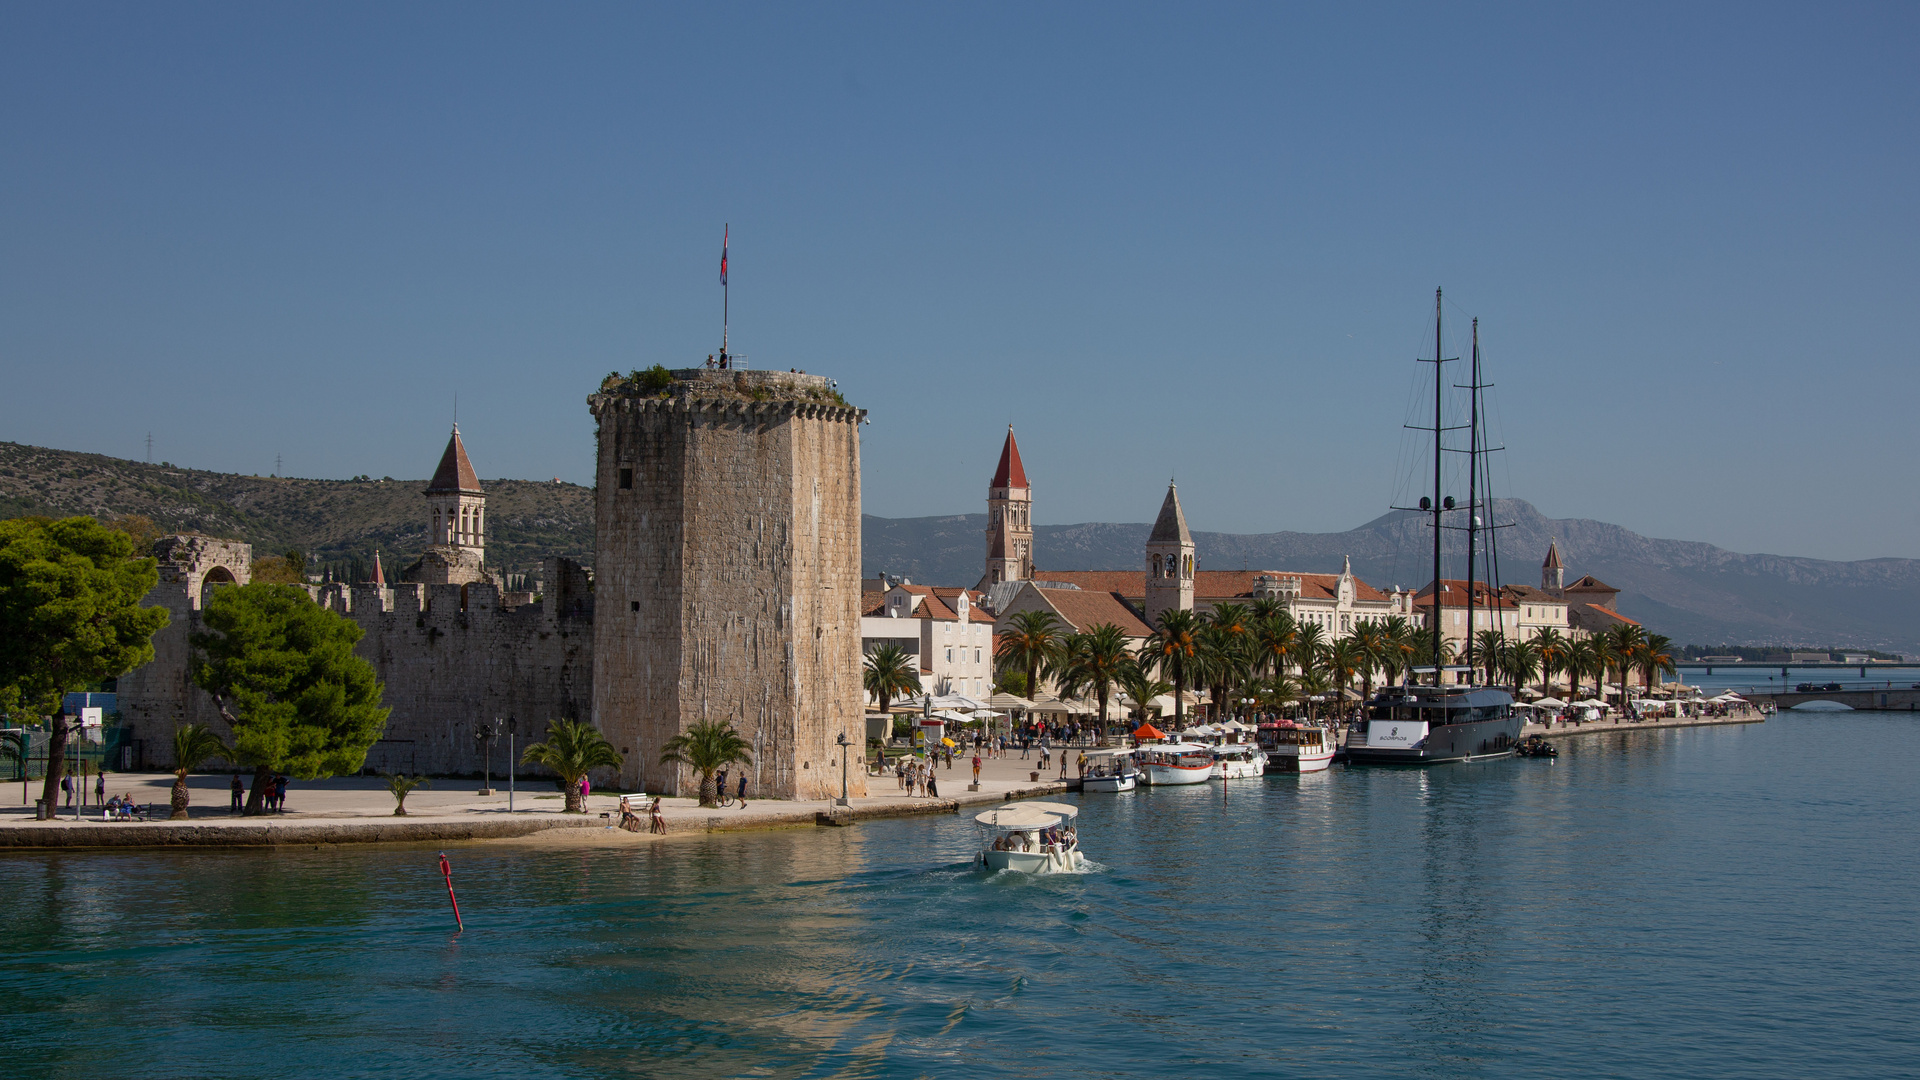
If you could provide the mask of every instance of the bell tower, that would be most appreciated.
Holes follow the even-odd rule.
[[[1033,557],[1031,511],[1031,492],[1011,424],[996,471],[990,484],[986,566],[982,588],[1004,581],[1025,580],[1032,577]]]
[[[1550,547],[1543,563],[1541,587],[1543,591],[1555,596],[1560,596],[1564,589],[1564,566],[1557,549],[1557,541],[1550,541]]]
[[[1169,610],[1192,610],[1194,605],[1194,546],[1174,484],[1170,482],[1168,491],[1146,546],[1146,580],[1143,606],[1149,627],[1156,628],[1162,612]]]
[[[420,564],[406,575],[411,580],[431,584],[463,584],[490,579],[484,568],[485,514],[486,497],[467,454],[456,423],[436,471],[424,493],[427,505],[428,543]]]

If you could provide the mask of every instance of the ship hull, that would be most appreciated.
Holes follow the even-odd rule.
[[[1525,721],[1523,716],[1515,714],[1508,717],[1454,724],[1436,725],[1417,744],[1410,746],[1368,746],[1365,741],[1349,741],[1344,758],[1352,764],[1383,765],[1425,765],[1486,760],[1513,756]],[[1367,727],[1387,724],[1387,721],[1367,721]]]

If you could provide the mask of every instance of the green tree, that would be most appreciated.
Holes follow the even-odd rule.
[[[1285,675],[1299,640],[1299,628],[1293,617],[1283,609],[1279,601],[1264,600],[1255,602],[1254,609],[1259,614],[1254,625],[1252,648],[1252,654],[1255,670],[1273,676]]]
[[[1625,709],[1628,698],[1628,680],[1641,648],[1645,641],[1645,632],[1640,626],[1628,623],[1618,623],[1608,628],[1603,638],[1607,655],[1611,664],[1617,671],[1619,678],[1621,708]]]
[[[1104,733],[1108,720],[1108,705],[1111,692],[1135,662],[1128,650],[1126,636],[1120,628],[1110,623],[1094,625],[1086,634],[1076,635],[1074,644],[1068,648],[1063,672],[1065,683],[1075,698],[1091,691],[1098,703],[1101,727]]]
[[[1050,667],[1063,657],[1064,635],[1058,619],[1049,611],[1028,611],[1014,614],[1006,620],[1006,628],[998,633],[999,641],[995,654],[998,667],[1021,671],[1027,679],[1027,697],[1037,691],[1041,669]]]
[[[1530,640],[1513,640],[1504,642],[1502,656],[1502,669],[1516,689],[1529,683],[1539,672],[1541,663],[1539,647]]]
[[[1384,641],[1381,662],[1388,683],[1399,684],[1414,665],[1416,653],[1415,632],[1413,624],[1404,616],[1395,615],[1389,617],[1381,623]]]
[[[1192,611],[1175,608],[1163,612],[1153,633],[1140,647],[1138,658],[1142,665],[1157,671],[1172,683],[1175,705],[1174,730],[1184,729],[1184,702],[1185,690],[1200,663],[1200,622]]]
[[[1654,679],[1662,675],[1677,677],[1677,667],[1671,652],[1671,639],[1663,635],[1647,634],[1641,644],[1637,656],[1639,666],[1644,675],[1647,693],[1652,693]]]
[[[18,775],[14,778],[25,780],[25,768],[28,746],[28,736],[24,730],[0,730],[0,760],[12,763]]]
[[[595,768],[620,768],[624,758],[595,727],[583,721],[556,719],[550,722],[545,740],[525,747],[520,763],[542,766],[557,774],[563,783],[565,792],[565,812],[584,813],[585,809],[579,788],[579,781]]]
[[[1117,680],[1122,691],[1133,703],[1130,715],[1137,725],[1146,721],[1148,704],[1156,697],[1171,692],[1174,688],[1172,684],[1153,676],[1150,670],[1136,662],[1121,670]]]
[[[230,751],[223,741],[208,726],[196,724],[175,727],[172,739],[175,781],[172,787],[170,820],[184,820],[188,818],[189,794],[187,775],[211,757],[227,755]]]
[[[1542,694],[1552,695],[1552,683],[1554,674],[1565,669],[1569,645],[1567,638],[1556,629],[1549,627],[1538,628],[1530,642],[1536,651],[1538,658],[1538,666],[1542,679]],[[1575,695],[1569,694],[1569,701]]]
[[[166,609],[138,605],[159,580],[155,559],[135,556],[135,540],[125,532],[103,526],[89,516],[56,520],[20,518],[0,522],[0,700],[12,714],[39,717],[56,714],[64,695],[124,674],[153,660],[152,636],[168,623]],[[54,722],[51,729],[43,799],[58,799],[69,730],[64,722]]]
[[[1366,658],[1350,636],[1336,641],[1328,648],[1324,667],[1333,692],[1337,694],[1343,713],[1347,707],[1346,694],[1355,678],[1359,677],[1366,664]]]
[[[1391,651],[1392,644],[1385,626],[1375,622],[1362,622],[1352,630],[1348,640],[1360,664],[1363,702],[1371,700],[1373,696],[1374,676],[1377,670],[1384,667]]]
[[[284,584],[252,584],[218,589],[202,605],[203,630],[192,635],[194,681],[213,697],[233,733],[232,751],[238,760],[256,768],[245,814],[262,812],[266,787],[276,771],[311,780],[360,770],[370,747],[383,733],[390,709],[380,704],[383,688],[371,663],[352,654],[364,631],[346,616],[314,604],[303,588]]]
[[[913,655],[894,644],[883,644],[865,658],[862,677],[865,690],[876,698],[882,713],[888,712],[895,695],[914,693],[921,689]]]
[[[752,763],[751,748],[726,721],[700,721],[690,726],[687,731],[666,741],[660,760],[664,763],[678,763],[687,765],[700,775],[699,800],[701,806],[715,805],[717,798],[714,775],[719,769],[733,762]]]

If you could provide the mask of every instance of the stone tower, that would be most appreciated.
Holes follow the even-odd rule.
[[[982,584],[985,588],[1003,581],[1026,580],[1032,577],[1032,552],[1031,493],[1013,431],[1010,424],[997,469],[990,483],[987,540],[986,573]]]
[[[1148,625],[1155,628],[1162,612],[1173,609],[1192,610],[1194,605],[1194,545],[1178,499],[1175,485],[1171,483],[1146,547],[1147,577],[1143,605]]]
[[[425,491],[429,542],[421,560],[404,575],[407,580],[425,584],[464,584],[491,580],[484,566],[485,496],[467,454],[456,423],[435,474]]]
[[[621,783],[653,793],[693,795],[700,781],[689,768],[659,763],[664,742],[700,721],[729,721],[751,747],[750,790],[764,797],[814,799],[840,795],[843,752],[858,760],[865,743],[860,637],[860,467],[858,427],[865,413],[848,406],[825,377],[780,372],[678,370],[665,388],[610,376],[588,401],[598,425],[595,521],[593,720],[625,757]],[[866,793],[860,769],[848,772],[851,794]],[[843,733],[853,748],[843,751],[836,741]]]
[[[1541,590],[1555,596],[1560,596],[1564,590],[1564,566],[1557,549],[1557,542],[1550,540],[1550,546],[1542,567]]]

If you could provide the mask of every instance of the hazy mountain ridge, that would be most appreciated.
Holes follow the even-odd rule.
[[[1589,572],[1621,590],[1621,611],[1682,642],[1873,647],[1920,655],[1920,560],[1892,558],[1842,562],[1766,554],[1740,554],[1700,542],[1653,539],[1612,524],[1584,519],[1548,519],[1524,500],[1498,502],[1492,519],[1514,525],[1499,532],[1503,581],[1534,585],[1549,540],[1558,540],[1570,579]],[[318,480],[241,476],[0,442],[0,515],[142,515],[169,531],[195,531],[250,541],[262,555],[296,546],[323,559],[368,558],[377,547],[391,570],[415,559],[426,542],[421,481]],[[1376,585],[1418,587],[1430,577],[1429,534],[1421,515],[1395,511],[1344,533],[1194,534],[1202,568],[1335,572],[1349,555],[1359,576]],[[592,562],[593,491],[580,485],[488,479],[489,559],[496,566],[524,570],[550,554]],[[971,586],[981,577],[985,514],[898,519],[863,516],[864,572],[902,574],[919,582]],[[1039,570],[1132,568],[1142,564],[1147,523],[1086,523],[1035,528]],[[1452,553],[1464,551],[1464,534],[1448,536]]]

